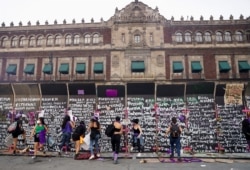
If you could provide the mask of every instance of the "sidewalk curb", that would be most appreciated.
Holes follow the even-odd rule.
[[[189,158],[208,159],[226,159],[230,160],[234,159],[239,160],[250,160],[250,154],[248,153],[242,153],[242,155],[238,155],[239,153],[236,155],[230,154],[226,154],[220,155],[216,153],[213,153],[212,156],[208,155],[206,155],[205,153],[201,155],[200,154],[194,155],[196,154],[192,155],[185,154],[180,157],[183,158]],[[132,153],[128,155],[123,155],[126,153],[120,153],[119,158],[122,159],[151,159],[170,158],[168,157],[170,156],[166,155],[159,156],[154,153],[144,153],[144,155],[140,156],[136,156],[137,153]],[[37,155],[37,157],[50,157],[67,158],[73,158],[70,156],[61,156],[53,155],[54,152],[49,152],[48,154],[42,155]],[[24,156],[28,157],[33,155],[31,154],[32,155],[26,154],[18,154],[14,155],[11,153],[4,153],[0,152],[0,156]],[[106,159],[111,159],[111,153],[101,153],[101,158]],[[209,154],[211,154],[210,152]]]

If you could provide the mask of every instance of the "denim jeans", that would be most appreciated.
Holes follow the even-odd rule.
[[[94,155],[94,144],[95,146],[95,150],[97,154],[99,151],[99,147],[98,143],[100,136],[100,134],[97,134],[94,139],[90,139],[90,149],[91,155]]]
[[[138,138],[137,136],[133,136],[133,147],[137,146],[138,147],[138,151],[141,152],[142,151],[142,147],[144,143],[143,144],[143,139],[142,135]]]
[[[62,141],[59,147],[60,147],[61,150],[63,146],[66,146],[68,150],[69,146],[69,145],[71,137],[71,133],[70,132],[66,132],[62,134]]]
[[[171,151],[171,155],[174,156],[174,152],[175,146],[173,145],[176,145],[176,151],[179,158],[180,156],[181,145],[180,141],[181,137],[176,138],[170,137],[170,141]]]
[[[248,145],[248,149],[250,152],[250,140],[247,140]]]

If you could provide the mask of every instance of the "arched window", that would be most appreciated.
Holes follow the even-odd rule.
[[[37,39],[37,46],[42,46],[43,37],[41,36],[40,35]]]
[[[140,43],[141,41],[141,36],[139,34],[135,34],[134,37],[134,43]]]
[[[11,47],[17,47],[18,41],[18,39],[15,35],[15,37],[13,37],[11,43]]]
[[[202,38],[202,33],[201,32],[197,32],[195,36],[195,41],[198,42],[202,42],[203,41]]]
[[[205,42],[211,42],[212,41],[211,34],[210,32],[205,32],[204,37]]]
[[[175,38],[176,42],[182,42],[183,41],[182,36],[182,34],[178,32],[178,33],[175,34]]]
[[[72,36],[71,35],[67,35],[65,41],[66,46],[67,45],[71,45],[72,43]]]
[[[242,32],[238,31],[236,31],[235,36],[236,41],[240,42],[243,41],[243,36]]]
[[[185,35],[185,42],[191,42],[191,33],[190,32],[186,32]]]
[[[55,45],[60,45],[61,43],[61,36],[60,35],[56,35],[55,38]]]
[[[225,31],[225,41],[227,42],[231,42],[232,41],[231,34],[228,30],[226,33]]]
[[[79,35],[75,35],[74,38],[74,42],[73,40],[74,45],[78,45],[80,42],[80,36]]]
[[[222,37],[222,33],[218,31],[217,33],[216,31],[216,41],[218,42],[222,42],[223,38]]]
[[[7,45],[7,39],[8,41],[7,37],[3,37],[5,38],[2,38],[1,43],[1,47],[6,47]]]
[[[88,34],[84,36],[84,43],[86,44],[90,44],[91,40],[91,38],[89,34]]]
[[[50,34],[47,38],[47,46],[49,46],[53,45],[53,38]]]
[[[93,42],[94,44],[98,44],[99,42],[99,35],[98,34],[94,34],[93,37]]]
[[[20,47],[24,47],[25,45],[25,38],[26,37],[22,36],[19,41],[19,45]]]
[[[35,45],[35,37],[33,35],[31,38],[30,36],[29,42],[29,46],[32,47]]]

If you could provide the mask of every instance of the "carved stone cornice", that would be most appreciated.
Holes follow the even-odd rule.
[[[110,18],[116,23],[122,23],[145,22],[160,22],[163,20],[167,20],[163,17],[165,16],[160,15],[157,6],[155,10],[141,2],[138,1],[132,2],[124,8],[120,10],[116,9],[115,15],[112,17]]]

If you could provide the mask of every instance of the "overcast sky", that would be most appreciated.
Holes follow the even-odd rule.
[[[25,26],[29,20],[33,26],[38,19],[42,25],[47,19],[50,25],[56,19],[60,25],[66,18],[67,23],[71,23],[74,18],[78,24],[84,18],[85,22],[90,22],[91,18],[94,18],[94,21],[99,22],[101,18],[107,20],[114,15],[117,6],[119,10],[135,0],[0,0],[0,23],[4,22],[8,25],[13,21],[15,26],[21,21]],[[183,16],[185,20],[193,16],[195,20],[199,20],[201,15],[207,20],[209,19],[210,15],[213,15],[214,19],[219,19],[220,14],[227,20],[232,13],[234,19],[238,19],[241,14],[246,18],[250,16],[250,0],[138,0],[153,8],[158,7],[160,14],[170,20],[172,15],[176,20],[180,20],[181,16]]]

